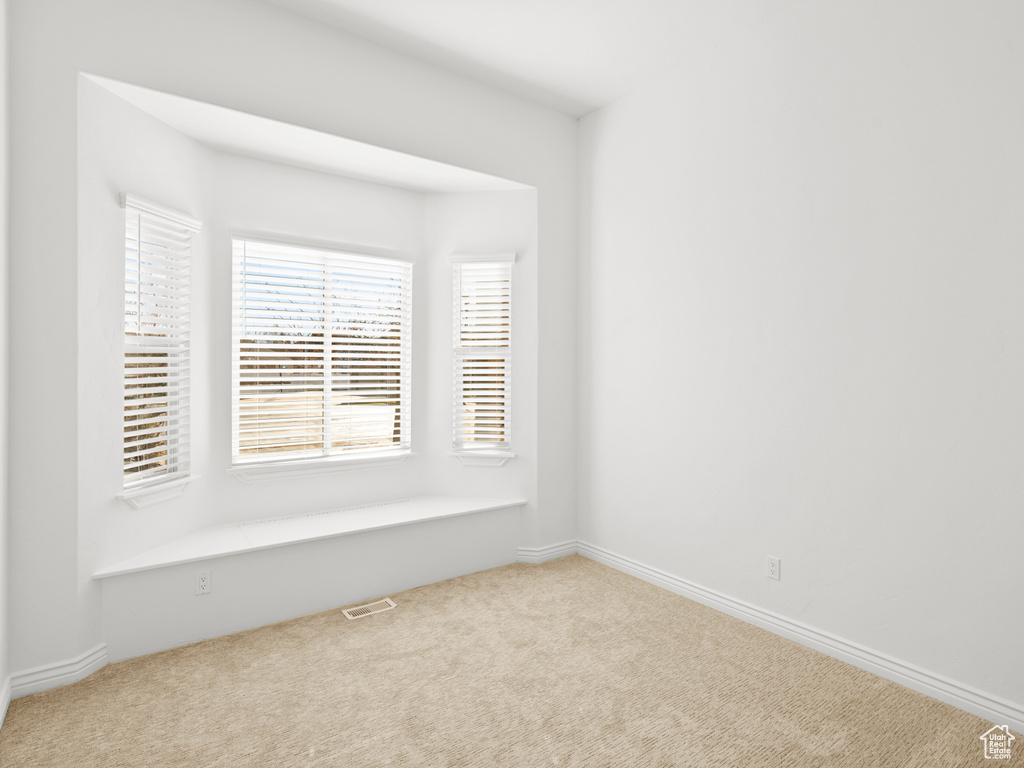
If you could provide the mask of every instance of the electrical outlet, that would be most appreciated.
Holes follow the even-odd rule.
[[[768,556],[767,559],[767,572],[766,574],[769,579],[780,580],[781,559],[776,557]]]
[[[212,590],[212,581],[211,572],[207,570],[196,572],[195,587],[195,594],[200,595],[209,594]]]

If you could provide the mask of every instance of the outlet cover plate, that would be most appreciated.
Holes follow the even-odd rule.
[[[195,595],[202,595],[209,594],[212,590],[212,576],[209,570],[196,571],[195,586]]]

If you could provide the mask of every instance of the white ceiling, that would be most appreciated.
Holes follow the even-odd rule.
[[[719,23],[747,10],[784,0],[267,0],[275,4],[356,35],[572,115],[581,116],[624,95],[662,66],[665,61],[713,32]]]

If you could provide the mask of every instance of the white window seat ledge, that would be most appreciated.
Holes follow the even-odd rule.
[[[92,578],[100,579],[225,556],[453,517],[523,506],[527,502],[523,499],[481,498],[441,496],[423,496],[394,501],[283,518],[222,525],[206,528],[95,572]]]

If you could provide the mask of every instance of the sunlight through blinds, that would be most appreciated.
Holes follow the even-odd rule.
[[[233,243],[234,272],[233,459],[235,464],[304,459],[336,455],[360,455],[407,450],[410,445],[411,305],[412,265],[406,262],[356,254],[236,239]]]
[[[126,213],[125,254],[123,414],[123,476],[125,489],[177,479],[189,474],[189,391],[190,385],[189,330],[190,319],[189,296],[191,241],[200,226],[198,221],[127,194],[124,202]]]
[[[511,292],[513,254],[488,257],[460,257],[471,260],[462,261],[453,255],[454,383],[454,447],[455,451],[508,450],[511,446]]]

